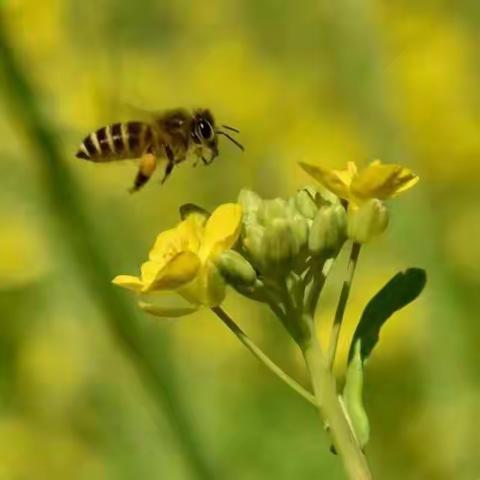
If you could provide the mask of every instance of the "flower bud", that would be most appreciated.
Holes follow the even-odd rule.
[[[341,245],[345,238],[346,222],[346,214],[342,205],[338,204],[323,207],[318,211],[314,219],[310,230],[309,241],[309,248],[312,254],[317,255],[322,253],[334,251]]]
[[[262,246],[265,229],[266,228],[262,226],[257,224],[253,224],[245,226],[245,233],[243,237],[243,246],[249,258],[255,266],[260,267],[262,264],[262,255],[263,253]]]
[[[233,250],[227,250],[220,255],[216,262],[217,268],[227,283],[228,283],[234,287],[247,287],[253,285],[256,279],[256,272],[249,262],[241,255],[237,252]]]
[[[242,189],[239,194],[238,198],[238,202],[242,207],[244,213],[248,213],[251,211],[257,211],[261,204],[262,200],[260,196],[255,192],[247,189]]]
[[[274,198],[276,199],[264,200],[258,208],[257,216],[258,222],[262,225],[266,226],[276,218],[285,218],[287,214],[287,203],[284,199],[280,198]]]
[[[350,207],[348,213],[348,220],[347,225],[348,235],[354,242],[361,243],[366,243],[372,238],[384,232],[388,224],[389,217],[387,208],[379,199],[371,199],[361,204],[359,207]]]
[[[277,273],[283,272],[290,267],[290,262],[299,251],[297,243],[289,223],[286,219],[276,218],[266,227],[262,245],[262,255],[263,265],[266,270]]]
[[[297,213],[294,217],[288,219],[290,225],[291,231],[296,242],[298,251],[302,250],[308,243],[309,232],[309,228],[308,221],[301,215]]]
[[[310,191],[306,189],[301,189],[303,190],[299,190],[295,196],[295,204],[297,209],[305,218],[309,219],[313,219],[318,209],[314,199],[314,197]]]

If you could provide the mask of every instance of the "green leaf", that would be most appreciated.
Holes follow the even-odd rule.
[[[380,329],[392,314],[409,304],[419,296],[423,289],[426,283],[426,274],[425,270],[416,268],[410,268],[402,272],[397,273],[370,301],[367,305],[364,311],[354,334],[349,353],[349,363],[353,357],[356,341],[361,339],[361,348],[360,353],[363,363],[368,358],[379,339]]]
[[[370,430],[368,417],[365,410],[362,399],[364,378],[364,365],[379,339],[380,329],[392,314],[409,304],[421,293],[426,283],[426,273],[423,269],[411,268],[403,272],[399,272],[370,300],[365,309],[355,332],[350,349],[346,380],[342,398],[358,444],[362,449],[368,442]]]

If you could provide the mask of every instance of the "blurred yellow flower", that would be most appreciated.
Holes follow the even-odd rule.
[[[196,211],[190,214],[174,228],[159,234],[149,254],[149,258],[141,267],[140,277],[125,275],[116,276],[113,283],[141,294],[152,300],[156,295],[173,291],[188,302],[186,306],[167,307],[164,301],[160,304],[140,302],[140,306],[151,313],[161,316],[180,316],[193,312],[201,305],[212,307],[220,304],[225,296],[225,282],[216,268],[216,260],[221,253],[234,245],[240,233],[242,216],[241,206],[237,204],[225,204],[218,207],[210,217]]]
[[[382,164],[380,160],[375,160],[366,167],[359,171],[354,162],[348,162],[346,170],[328,170],[321,167],[300,162],[300,166],[310,175],[318,181],[326,188],[351,204],[358,205],[368,200],[373,199],[385,200],[393,197],[413,187],[418,182],[419,177],[410,170],[399,165],[393,164]]]

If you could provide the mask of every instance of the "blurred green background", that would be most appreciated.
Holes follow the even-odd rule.
[[[476,0],[376,1],[360,0],[291,2],[284,0],[141,1],[4,0],[1,4],[0,95],[0,480],[111,479],[343,479],[341,464],[330,452],[315,411],[265,370],[208,311],[176,321],[160,321],[136,311],[132,297],[108,283],[115,273],[135,273],[157,233],[176,222],[180,204],[192,201],[209,209],[220,203],[234,200],[243,186],[267,196],[289,195],[310,181],[295,164],[300,160],[340,168],[350,159],[362,164],[373,158],[405,164],[421,175],[420,185],[393,205],[389,231],[362,252],[349,306],[338,368],[342,373],[348,339],[366,301],[398,270],[412,265],[428,269],[429,281],[422,297],[388,323],[367,370],[366,403],[373,426],[367,453],[377,479],[480,479],[478,419],[480,412],[479,338],[480,236],[480,56],[480,3]],[[239,127],[246,154],[223,142],[220,157],[209,169],[182,164],[162,188],[157,177],[139,195],[127,195],[136,170],[130,162],[98,166],[73,158],[82,136],[104,124],[133,118],[127,105],[148,109],[208,106],[221,121]],[[292,375],[307,383],[300,356],[269,311],[230,293],[225,309]],[[327,332],[346,260],[342,254],[323,297],[320,334]]]

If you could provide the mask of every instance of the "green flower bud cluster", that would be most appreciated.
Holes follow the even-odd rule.
[[[243,207],[244,214],[243,229],[239,250],[251,263],[257,271],[268,277],[284,276],[291,271],[299,273],[304,271],[309,257],[321,255],[328,256],[339,249],[346,237],[346,213],[344,207],[336,197],[326,198],[313,188],[309,187],[300,190],[290,198],[261,199],[256,193],[246,190],[241,191],[238,201]]]
[[[310,187],[300,190],[290,198],[263,199],[253,191],[241,190],[238,201],[243,210],[242,229],[239,239],[233,250],[224,251],[216,261],[217,268],[225,281],[243,295],[268,304],[283,323],[292,336],[299,343],[309,335],[309,326],[305,323],[303,313],[306,307],[310,290],[318,297],[316,287],[311,288],[313,280],[318,281],[322,274],[322,266],[327,259],[336,255],[346,239],[347,225],[347,216],[344,206],[337,197],[324,195]]]

